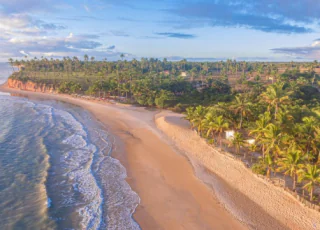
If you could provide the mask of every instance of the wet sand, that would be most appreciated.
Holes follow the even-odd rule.
[[[30,98],[56,100],[62,101],[83,107],[92,113],[115,137],[115,147],[111,155],[120,160],[122,164],[126,167],[128,176],[127,180],[131,187],[141,197],[141,202],[133,216],[142,229],[171,229],[175,230],[184,229],[214,229],[218,230],[235,229],[248,229],[245,225],[241,223],[224,208],[217,199],[211,189],[196,177],[193,167],[187,158],[179,153],[163,136],[157,129],[154,122],[154,117],[157,111],[149,111],[143,108],[137,108],[130,106],[120,106],[97,102],[83,100],[64,95],[58,95],[37,93],[12,89],[8,89],[3,86],[0,89],[3,91],[22,94]]]

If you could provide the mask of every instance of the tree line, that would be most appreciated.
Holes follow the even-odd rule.
[[[244,159],[248,160],[248,154],[251,154],[251,162],[255,153],[260,153],[258,158],[255,158],[251,169],[256,173],[265,175],[269,177],[276,172],[281,173],[292,178],[292,190],[303,193],[305,189],[309,191],[309,197],[310,201],[316,200],[314,193],[315,188],[320,185],[320,106],[319,102],[320,96],[317,89],[307,97],[304,91],[305,84],[299,84],[295,81],[288,82],[280,81],[268,86],[260,92],[259,91],[237,94],[231,102],[220,102],[208,107],[203,106],[189,107],[186,111],[186,119],[190,121],[194,129],[203,137],[208,139],[210,143],[222,147],[223,143],[234,149],[234,153],[238,155],[242,154]],[[226,130],[235,130],[234,134],[228,141],[224,138]],[[297,190],[297,183],[302,182],[302,190]],[[253,139],[253,142],[245,142],[249,139]]]

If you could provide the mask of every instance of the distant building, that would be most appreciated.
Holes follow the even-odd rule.
[[[234,138],[235,132],[234,130],[227,130],[229,131],[225,131],[226,135],[226,139],[228,140],[232,140]]]
[[[256,144],[255,143],[255,139],[249,139],[245,141],[250,145]]]
[[[189,76],[188,75],[188,73],[186,72],[181,72],[180,76],[185,77]]]
[[[162,72],[161,73],[167,76],[168,75],[170,75],[170,71],[168,70],[166,70]]]

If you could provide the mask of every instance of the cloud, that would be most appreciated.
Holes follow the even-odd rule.
[[[63,0],[40,0],[42,1],[36,0],[27,0],[29,1],[23,0],[0,0],[0,8],[3,12],[10,13],[24,13],[45,12],[51,12],[55,10],[60,9],[64,6],[65,7],[66,5]]]
[[[26,51],[20,50],[22,51],[18,51],[23,55],[25,56],[29,56],[31,55],[25,52]]]
[[[196,1],[189,0],[187,1],[182,1],[174,7],[164,10],[167,12],[179,17],[175,26],[187,28],[187,27],[210,26],[214,27],[218,26],[225,27],[239,27],[267,32],[280,33],[308,33],[313,32],[312,25],[315,21],[320,20],[320,5],[318,0],[297,0],[293,2],[288,0],[242,0],[234,1],[236,0]]]
[[[179,33],[163,32],[161,33],[155,33],[156,35],[172,38],[187,39],[191,39],[196,38],[196,36],[192,34]]]
[[[235,0],[161,0],[137,0],[133,2],[128,0],[104,0],[103,2],[114,7],[119,7],[128,8],[140,13],[151,12],[162,13],[165,19],[164,23],[168,26],[175,28],[193,28],[207,26],[216,27],[243,28],[271,33],[294,34],[301,34],[313,32],[319,27],[320,15],[320,5],[319,0]],[[119,20],[130,21],[135,21],[130,18],[120,16]]]
[[[45,30],[62,30],[67,28],[67,27],[60,25],[52,23],[43,23],[39,25],[41,26],[40,27]]]
[[[81,16],[77,16],[63,17],[56,17],[56,19],[66,21],[79,21],[94,20],[99,21],[103,20],[102,18],[94,17],[95,16],[91,16],[79,15]]]
[[[106,57],[110,59],[114,59],[121,54],[115,50],[115,45],[103,46],[100,42],[94,41],[88,38],[95,36],[81,34],[83,35],[76,35],[71,32],[68,36],[62,37],[39,37],[17,38],[11,38],[10,40],[0,39],[0,46],[2,50],[1,57],[5,60],[11,57],[17,58],[21,58],[26,55],[32,58],[36,56],[38,57],[42,56],[60,58],[66,56],[75,56],[80,57],[86,53],[91,56],[95,56],[97,60],[98,59],[102,59]],[[129,58],[132,54],[128,54]]]
[[[132,18],[124,17],[119,17],[117,18],[119,21],[134,22],[142,22],[142,20]]]
[[[2,29],[2,34],[8,35],[11,36],[35,36],[46,35],[49,31],[53,31],[66,29],[66,27],[62,25],[53,23],[49,23],[42,20],[38,20],[26,14],[9,14],[1,13],[0,11],[0,29]]]
[[[296,47],[284,47],[271,49],[272,52],[278,54],[284,54],[289,56],[298,58],[315,59],[319,59],[320,57],[320,39],[316,39],[312,44],[308,46]]]
[[[256,56],[250,57],[232,57],[234,58],[226,57],[211,58],[205,57],[191,57],[173,56],[167,56],[169,57],[165,57],[166,59],[170,61],[180,61],[184,59],[191,62],[213,62],[224,61],[230,59],[236,60],[239,61],[276,61],[279,60],[272,57],[254,57]]]
[[[106,44],[102,44],[101,40],[102,33],[91,33],[77,34],[71,31],[66,35],[61,35],[63,30],[69,29],[65,24],[57,23],[57,19],[65,21],[75,21],[104,20],[93,16],[79,15],[78,17],[71,14],[62,14],[73,7],[66,4],[64,0],[9,0],[0,0],[0,43],[1,51],[0,60],[5,60],[10,57],[15,58],[20,58],[26,55],[31,58],[37,56],[47,56],[59,58],[66,56],[83,56],[84,52],[89,55],[103,58],[107,57],[111,59],[120,56],[115,45]],[[87,5],[83,6],[88,10],[95,10],[104,8],[98,0]],[[115,36],[121,36],[126,37],[130,35],[122,31],[115,30],[108,33],[108,35]],[[53,18],[53,21],[48,21],[48,18]],[[54,13],[60,13],[57,15]]]
[[[123,31],[115,30],[111,30],[108,34],[113,36],[122,37],[128,37],[131,36],[127,33]]]
[[[68,37],[64,38],[40,37],[36,38],[27,38],[21,39],[13,38],[8,41],[3,41],[1,45],[2,47],[5,43],[7,48],[20,51],[22,50],[28,53],[37,52],[41,52],[45,53],[52,52],[81,52],[84,50],[93,50],[97,48],[102,47],[101,43],[95,41],[83,39],[81,36],[76,36],[71,33]]]
[[[113,45],[106,48],[109,50],[114,50],[116,48],[115,45]]]

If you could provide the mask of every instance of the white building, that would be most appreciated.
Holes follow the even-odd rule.
[[[226,131],[226,139],[228,140],[232,140],[234,138],[235,132],[234,130],[230,130]]]

